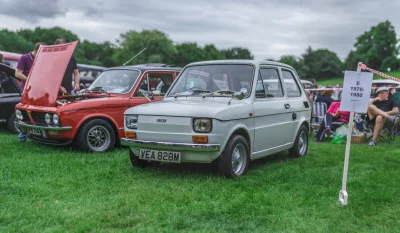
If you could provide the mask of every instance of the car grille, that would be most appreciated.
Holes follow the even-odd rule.
[[[23,121],[30,121],[30,119],[26,111],[25,110],[21,110],[22,115],[23,117]]]
[[[45,120],[45,113],[43,112],[31,112],[32,117],[33,121],[37,123],[41,123],[45,124],[46,123]]]

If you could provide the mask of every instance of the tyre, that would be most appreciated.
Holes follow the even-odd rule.
[[[116,135],[115,137],[115,132],[113,128],[110,123],[105,120],[101,119],[93,119],[86,123],[82,126],[78,133],[77,140],[77,144],[79,148],[84,151],[91,152],[105,152],[113,149],[115,145]]]
[[[238,177],[244,175],[247,171],[250,159],[249,151],[249,147],[248,143],[244,137],[240,135],[234,135],[228,142],[217,163],[218,167],[218,171],[220,175],[227,177]]]
[[[295,157],[300,157],[306,155],[306,154],[308,150],[308,140],[309,142],[308,134],[308,130],[306,126],[302,125],[299,130],[296,137],[293,147],[289,150],[290,155],[294,156]]]
[[[15,124],[16,117],[15,110],[11,115],[7,121],[7,127],[8,131],[15,134],[19,133]]]
[[[137,167],[142,168],[146,167],[151,163],[148,161],[139,159],[138,156],[137,156],[130,150],[129,149],[130,160],[133,167]]]

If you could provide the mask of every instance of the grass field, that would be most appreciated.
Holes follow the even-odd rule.
[[[302,158],[294,159],[283,153],[253,162],[247,174],[239,179],[232,180],[219,177],[211,165],[174,165],[164,164],[143,169],[132,168],[128,158],[127,148],[121,148],[109,153],[99,154],[87,154],[65,148],[56,148],[27,142],[21,143],[17,141],[17,136],[1,131],[0,136],[0,232],[399,232],[400,217],[400,142],[388,145],[381,144],[373,148],[358,144],[352,146],[351,152],[348,183],[349,205],[342,208],[338,203],[338,193],[341,187],[343,164],[345,145],[333,145],[327,142],[319,144],[311,142],[308,155]]]
[[[343,84],[344,76],[344,75],[341,77],[335,77],[323,80],[318,80],[317,83],[319,85],[324,85],[322,86],[330,85]],[[393,72],[386,72],[384,73],[393,77],[400,78],[400,71],[395,71]],[[374,79],[384,79],[384,78],[374,74]]]

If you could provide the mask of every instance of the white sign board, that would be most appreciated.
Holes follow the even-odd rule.
[[[373,73],[367,72],[345,71],[343,89],[340,107],[340,111],[356,112],[361,113],[366,113],[367,111],[370,100],[371,89],[372,85]]]

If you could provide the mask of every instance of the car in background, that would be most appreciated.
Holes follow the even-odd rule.
[[[311,89],[315,88],[314,84],[310,81],[302,79],[299,81],[301,81],[301,85],[302,84],[304,89]]]
[[[125,137],[121,139],[121,144],[130,147],[129,155],[132,165],[136,167],[143,167],[153,162],[182,163],[188,162],[203,163],[217,163],[219,174],[229,177],[235,177],[244,175],[248,168],[250,161],[288,149],[293,156],[305,156],[308,149],[308,135],[311,116],[311,107],[305,92],[295,71],[292,67],[281,63],[266,61],[238,60],[219,60],[192,63],[186,66],[167,92],[163,100],[155,103],[149,103],[133,107],[125,111]]]
[[[106,68],[101,66],[97,66],[84,64],[77,64],[80,75],[80,89],[84,89],[88,88],[101,73]],[[72,78],[72,86],[74,86],[74,81]]]
[[[14,123],[16,118],[15,111],[15,107],[21,100],[22,92],[19,86],[15,77],[15,69],[7,65],[0,63],[0,124],[5,124],[9,132],[14,133],[19,133]]]
[[[400,82],[394,81],[395,80],[385,79],[377,79],[372,81],[371,98],[376,95],[375,94],[376,90],[380,87],[387,87],[391,89],[395,89],[397,91],[395,92],[400,92]]]
[[[83,92],[74,96],[59,96],[59,88],[65,70],[76,45],[75,42],[62,45],[46,46],[41,46],[27,81],[21,102],[16,107],[17,126],[21,132],[26,132],[29,139],[36,142],[53,145],[69,145],[74,143],[80,149],[84,151],[103,152],[111,150],[119,143],[119,139],[124,137],[124,111],[131,107],[150,102],[160,101],[179,72],[180,68],[141,65],[106,68],[93,83]],[[157,96],[152,92],[160,82],[164,84]],[[54,56],[57,56],[58,61],[53,60]]]
[[[13,69],[16,69],[17,64],[19,59],[21,56],[21,54],[9,52],[1,51],[0,52],[3,56],[3,61],[8,62]]]

